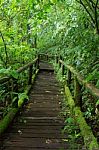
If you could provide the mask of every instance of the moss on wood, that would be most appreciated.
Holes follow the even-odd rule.
[[[69,105],[69,106],[72,111],[72,112],[75,116],[76,121],[78,124],[81,131],[81,133],[84,139],[84,143],[88,150],[98,150],[99,148],[99,144],[98,146],[97,140],[94,136],[91,129],[86,122],[84,116],[83,118],[83,113],[81,112],[80,107],[75,107],[75,104],[69,89],[65,84],[65,90],[66,100],[68,101],[66,101]]]
[[[22,106],[24,104],[25,100],[26,99],[23,98],[19,99],[18,104],[18,108],[11,108],[7,115],[2,119],[4,120],[1,120],[0,125],[0,135],[4,132],[12,121],[19,110]],[[27,94],[30,89],[30,85],[25,92]]]
[[[0,135],[6,130],[8,126],[11,122],[13,119],[15,115],[18,111],[18,108],[12,108],[9,112],[0,123]]]
[[[75,107],[74,110],[76,121],[79,125],[81,132],[81,133],[84,138],[84,142],[86,146],[87,146],[89,150],[98,150],[99,147],[98,146],[97,141],[92,132],[91,127],[89,127],[85,120],[84,116],[83,118],[83,113],[81,112],[79,107]]]
[[[72,96],[68,87],[66,85],[65,87],[65,94],[69,105],[72,111],[73,111],[73,110],[75,106],[74,99],[73,101]]]
[[[72,66],[68,65],[67,65],[61,60],[58,61],[63,65],[69,70],[70,70],[70,72],[74,74],[78,80],[80,84],[85,86],[85,88],[89,90],[90,93],[94,96],[98,98],[99,96],[99,89],[96,88],[93,84],[89,83],[87,83],[85,79],[82,77],[80,73],[77,73],[79,72],[75,70]]]
[[[24,103],[25,101],[25,99],[24,98],[20,98],[18,102],[18,108],[11,108],[7,115],[1,120],[0,125],[0,136],[3,134],[13,120],[15,116]],[[32,79],[32,83],[33,83],[39,70],[40,69],[37,69],[35,74],[33,75]],[[31,85],[30,85],[25,89],[25,93],[28,94],[31,88]]]

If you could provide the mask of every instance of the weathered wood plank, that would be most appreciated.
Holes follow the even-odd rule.
[[[18,118],[15,119],[9,129],[5,134],[3,138],[3,150],[40,150],[61,150],[66,149],[70,150],[70,146],[68,140],[64,142],[64,137],[65,139],[69,139],[67,134],[63,135],[62,131],[64,124],[64,119],[60,114],[61,109],[60,108],[60,102],[62,98],[62,96],[60,93],[58,82],[57,82],[53,73],[48,71],[49,72],[43,71],[45,72],[40,71],[37,80],[35,83],[34,88],[33,88],[29,97],[29,101],[26,106],[24,106],[23,110]],[[52,91],[50,92],[45,92],[47,91]],[[77,148],[78,147],[74,148],[77,149]]]

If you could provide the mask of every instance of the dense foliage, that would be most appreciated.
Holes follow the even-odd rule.
[[[85,77],[86,74],[86,80],[88,81],[93,80],[97,87],[99,87],[99,69],[98,71],[99,65],[99,39],[98,30],[95,24],[96,23],[93,23],[91,18],[82,5],[81,5],[75,1],[71,1],[69,0],[65,2],[60,2],[52,7],[51,11],[48,14],[48,19],[44,22],[43,26],[43,30],[41,36],[39,35],[40,42],[38,43],[39,49],[40,47],[44,47],[44,51],[47,50],[51,53],[61,55],[65,58],[66,62],[66,63],[75,65]],[[97,14],[99,8],[97,6]],[[88,8],[87,4],[84,5]],[[98,16],[97,15],[97,20],[99,20]]]
[[[0,68],[7,68],[11,67],[15,69],[23,63],[25,63],[34,57],[35,51],[46,51],[55,54],[63,55],[67,62],[74,65],[80,70],[82,74],[86,75],[88,81],[93,80],[97,87],[99,87],[99,74],[98,70],[99,66],[99,20],[99,4],[98,0],[84,1],[86,0],[58,0],[60,1],[54,0],[33,1],[31,0],[27,1],[27,0],[22,1],[18,0],[13,1],[9,0],[4,1],[2,0],[0,6],[1,7],[0,14],[0,32],[1,36],[0,41]]]
[[[1,0],[0,7],[0,66],[0,77],[10,74],[16,78],[17,78],[17,74],[15,74],[14,70],[33,59],[37,53],[41,53],[42,52],[54,55],[61,55],[64,59],[65,63],[70,64],[76,67],[83,76],[85,77],[86,81],[91,82],[99,89],[99,0],[21,0]],[[87,115],[91,116],[90,113],[92,108],[87,100],[86,104],[88,108]],[[1,93],[3,91],[1,86]]]

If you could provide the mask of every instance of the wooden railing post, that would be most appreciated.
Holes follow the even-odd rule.
[[[82,88],[77,79],[77,77],[74,77],[74,97],[76,106],[80,106],[78,107],[82,108],[82,95],[81,92],[82,94],[81,89]]]
[[[37,69],[39,69],[40,57],[40,55],[38,55],[37,64]]]
[[[30,85],[32,82],[32,76],[33,70],[33,66],[32,64],[29,68],[29,75],[28,84]]]
[[[63,66],[62,65],[60,61],[59,62],[59,68]],[[59,59],[60,60],[62,60],[62,56],[60,54]]]
[[[12,78],[13,80],[13,92],[17,93],[16,97],[12,104],[12,107],[17,108],[18,108],[18,79]]]
[[[64,75],[65,69],[65,67],[63,63],[62,65],[62,75]]]
[[[38,54],[39,61],[41,58],[41,54]]]
[[[61,67],[61,63],[59,60],[59,69]],[[59,59],[60,60],[60,56]]]
[[[62,60],[62,56],[60,54],[60,60]]]
[[[35,74],[37,66],[37,61],[36,61],[33,66],[33,74]]]
[[[55,56],[56,62],[57,64],[58,62],[58,56],[57,55]]]
[[[69,70],[67,70],[67,86],[70,87],[71,81],[71,71]]]
[[[47,53],[46,58],[48,62],[49,57]]]

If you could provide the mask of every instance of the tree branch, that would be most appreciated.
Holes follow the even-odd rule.
[[[6,55],[5,66],[7,69],[7,65],[8,57],[6,44],[2,33],[0,30],[1,37],[4,45],[5,55]]]
[[[83,0],[80,0],[80,3],[84,8],[89,15],[94,25],[95,25],[95,21],[93,17],[85,5],[82,1]]]
[[[99,0],[97,0],[95,6],[95,19],[97,32],[99,35],[99,29],[98,18],[97,11],[97,7]]]
[[[91,3],[87,0],[86,1],[86,2],[88,5],[90,10],[94,13],[94,6],[90,4]]]
[[[94,1],[90,0],[90,3],[92,3],[92,6],[95,7],[95,5],[96,5]],[[97,5],[98,10],[99,8],[98,3]]]
[[[2,56],[1,55],[0,53],[0,58],[4,65],[5,65],[6,67],[5,62]]]

